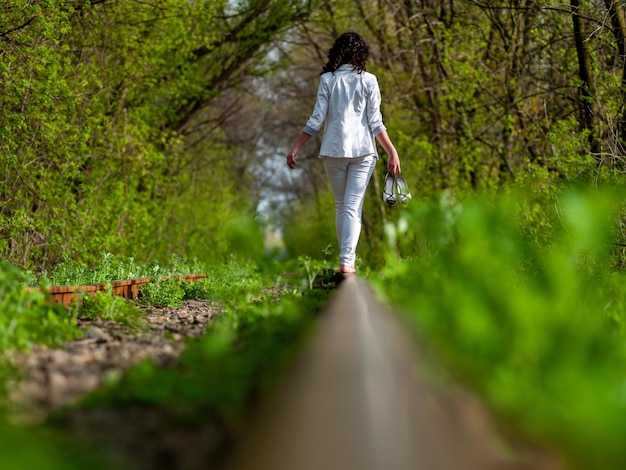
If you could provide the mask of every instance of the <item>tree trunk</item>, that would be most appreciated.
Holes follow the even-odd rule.
[[[599,141],[596,135],[596,131],[595,120],[597,115],[596,111],[595,88],[592,78],[591,67],[591,60],[585,45],[585,36],[583,19],[580,13],[581,6],[579,0],[571,0],[572,16],[574,35],[579,67],[579,77],[582,83],[581,90],[582,111],[581,124],[583,128],[589,131],[588,141],[591,153],[597,160],[599,165],[601,162]]]
[[[616,0],[605,0],[605,4],[609,13],[611,21],[613,34],[616,42],[622,67],[621,88],[621,105],[617,117],[617,126],[616,133],[618,137],[616,148],[619,157],[626,155],[626,61],[626,19],[621,2]]]

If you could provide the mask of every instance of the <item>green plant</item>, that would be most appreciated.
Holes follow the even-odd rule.
[[[306,199],[293,204],[291,214],[287,220],[286,226],[282,227],[283,238],[287,255],[293,259],[297,259],[301,256],[318,260],[328,245],[328,240],[336,240],[336,233],[334,225],[334,201],[332,193],[329,187],[321,187],[315,194],[315,198]]]
[[[212,125],[199,114],[220,112],[218,98],[228,88],[236,89],[241,77],[270,73],[266,63],[266,47],[304,14],[299,2],[266,1],[261,4],[222,1],[200,2],[161,1],[158,8],[143,2],[71,2],[64,0],[33,2],[18,0],[0,5],[1,30],[8,38],[0,58],[0,153],[4,177],[0,183],[3,200],[0,215],[0,255],[18,265],[40,271],[54,265],[63,255],[88,265],[95,263],[100,249],[141,259],[166,258],[174,248],[180,253],[224,253],[227,240],[223,222],[233,219],[233,210],[246,213],[252,183],[245,177],[253,160],[240,150],[241,142],[233,143],[224,138],[223,124]],[[188,124],[196,128],[208,146],[198,146],[196,138],[179,131]],[[107,47],[94,49],[93,45],[107,42]]]
[[[65,470],[81,470],[88,468],[95,470],[105,470],[120,465],[107,455],[85,445],[81,442],[64,435],[41,429],[21,427],[0,422],[0,439],[3,445],[0,451],[0,467],[7,470],[30,469]]]
[[[624,369],[626,357],[622,336],[626,295],[624,273],[613,270],[610,256],[616,213],[622,203],[622,192],[578,188],[556,194],[555,210],[544,225],[551,233],[529,235],[522,225],[525,221],[515,209],[520,205],[528,207],[523,193],[495,198],[415,204],[407,214],[402,226],[393,227],[399,244],[413,239],[413,250],[404,245],[404,259],[392,253],[376,284],[379,293],[404,312],[420,338],[436,350],[448,366],[463,377],[499,415],[534,437],[556,447],[569,457],[572,468],[623,468],[626,456],[621,437],[626,431],[623,400]]]
[[[140,288],[140,292],[139,303],[146,305],[176,307],[182,304],[185,296],[185,290],[183,285],[186,281],[176,278],[161,278],[163,279],[152,280],[147,284]]]
[[[83,285],[103,283],[118,280],[132,279],[140,277],[158,277],[170,275],[191,274],[194,268],[202,269],[196,259],[189,265],[184,258],[173,255],[167,264],[162,264],[155,262],[144,265],[138,264],[134,258],[117,256],[107,252],[101,252],[99,260],[95,264],[91,265],[65,257],[49,271],[43,272],[39,281],[51,285]]]
[[[204,265],[204,273],[208,276],[193,283],[182,284],[185,291],[185,299],[219,300],[231,300],[235,298],[259,295],[263,290],[277,282],[277,274],[273,266],[263,270],[257,264],[240,260],[231,255],[226,261]]]
[[[144,315],[137,307],[135,303],[127,300],[120,296],[113,295],[111,284],[109,284],[106,291],[98,291],[94,296],[86,295],[71,308],[76,311],[75,315],[88,318],[105,320],[118,322],[127,325],[133,329],[137,329],[141,327]]]
[[[27,288],[28,277],[23,275],[20,270],[4,261],[0,261],[0,353],[8,348],[27,349],[33,344],[57,345],[64,341],[81,337],[82,333],[76,326],[75,317],[68,313],[60,304],[56,304],[45,290],[40,291]]]
[[[143,362],[85,399],[83,405],[89,407],[137,405],[158,407],[184,420],[215,419],[234,427],[250,402],[273,385],[292,357],[309,326],[314,313],[325,303],[329,294],[324,291],[310,291],[303,296],[300,292],[284,296],[279,303],[267,297],[255,302],[250,302],[244,297],[236,298],[227,303],[225,312],[209,325],[205,336],[189,342],[176,367],[159,369],[150,362]]]
[[[323,260],[315,260],[308,256],[302,255],[297,258],[298,263],[297,266],[298,272],[306,277],[306,289],[313,289],[316,280],[323,279],[330,276],[334,273],[331,262],[328,261],[328,257],[333,254],[333,247],[328,243],[321,251],[323,255]]]
[[[299,265],[302,270],[306,276],[308,290],[313,288],[313,282],[316,277],[321,271],[319,264],[307,256],[299,256],[298,259]]]

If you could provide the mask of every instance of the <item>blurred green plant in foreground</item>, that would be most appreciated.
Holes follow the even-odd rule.
[[[48,430],[26,430],[0,422],[0,439],[3,451],[0,452],[0,467],[4,470],[24,470],[28,469],[55,470],[83,470],[87,468],[94,470],[103,470],[111,468],[122,468],[119,462],[105,455],[96,455],[84,444]]]
[[[415,201],[399,222],[385,228],[392,247],[387,266],[375,281],[379,294],[404,311],[419,338],[432,346],[448,366],[466,380],[498,414],[529,435],[562,451],[573,468],[617,469],[626,467],[626,394],[626,352],[623,328],[626,303],[626,274],[616,269],[611,255],[618,232],[618,213],[623,200],[623,192],[580,189],[558,193],[541,217],[543,226],[550,227],[550,238],[530,236],[527,214],[520,209],[532,205],[527,195],[516,193],[496,198],[476,198],[459,203],[446,194],[438,201],[420,203]]]
[[[237,421],[255,393],[266,392],[289,362],[309,327],[314,314],[323,306],[330,294],[325,291],[309,291],[302,293],[295,291],[282,295],[280,302],[268,295],[252,303],[241,297],[228,302],[224,311],[208,326],[206,335],[199,339],[188,341],[186,348],[177,364],[170,368],[160,369],[149,361],[145,361],[132,368],[125,374],[85,398],[83,403],[89,407],[106,406],[112,404],[122,407],[126,405],[139,404],[163,408],[183,419],[194,420],[216,415],[228,421]]]

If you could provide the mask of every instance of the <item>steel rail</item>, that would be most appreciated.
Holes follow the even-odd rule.
[[[309,338],[284,379],[267,401],[260,405],[231,455],[222,468],[230,470],[476,470],[523,468],[507,462],[493,451],[493,442],[479,419],[479,427],[451,405],[450,400],[441,398],[441,391],[425,380],[428,366],[419,360],[414,340],[397,317],[380,305],[365,280],[355,277],[342,282],[319,318]]]

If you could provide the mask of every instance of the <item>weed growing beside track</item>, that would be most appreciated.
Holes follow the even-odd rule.
[[[60,264],[49,276],[47,272],[36,280],[31,273],[21,271],[5,262],[0,262],[0,354],[7,349],[27,349],[33,344],[56,346],[64,341],[81,337],[82,333],[76,326],[76,317],[97,318],[121,322],[130,325],[137,325],[140,315],[136,305],[114,296],[109,292],[99,292],[93,297],[85,295],[83,302],[72,305],[68,310],[53,301],[50,295],[46,293],[46,287],[55,284],[77,285],[106,282],[150,272],[164,276],[176,274],[186,274],[199,266],[197,262],[187,265],[179,258],[173,258],[172,267],[167,268],[157,265],[140,268],[133,259],[119,260],[108,254],[103,254],[99,265],[90,272],[86,266],[68,261]],[[175,304],[187,298],[206,298],[217,295],[211,291],[213,279],[193,287],[181,281],[162,282],[158,280],[148,284],[144,303],[159,305]],[[42,287],[41,291],[27,288],[34,285]]]
[[[144,461],[144,468],[155,468],[172,433],[183,435],[193,429],[206,436],[207,428],[213,437],[207,448],[213,453],[204,457],[210,460],[216,459],[231,436],[237,433],[250,405],[272,385],[304,336],[315,312],[325,303],[328,296],[328,290],[309,290],[305,277],[291,276],[288,285],[274,270],[232,260],[206,270],[208,277],[192,283],[174,280],[169,283],[154,283],[151,291],[142,297],[141,302],[159,305],[170,305],[192,298],[222,303],[225,312],[210,323],[205,336],[187,340],[187,346],[175,366],[163,369],[146,360],[121,375],[108,375],[105,387],[86,397],[81,404],[55,412],[46,426],[71,436],[90,437],[97,447],[89,447],[96,457],[108,445],[117,462]],[[57,304],[47,302],[77,333],[83,333],[74,325],[76,317],[88,317],[117,322],[132,327],[140,326],[142,314],[136,303],[99,291],[94,297],[86,297],[67,311]],[[66,457],[46,451],[51,440],[43,438],[30,443],[35,450],[49,456],[52,469],[58,460],[61,469]],[[66,282],[74,284],[91,281],[102,282],[102,277],[87,277],[79,270],[80,277],[70,277],[69,269],[63,268]],[[18,291],[45,298],[45,293],[23,289],[31,280],[11,267],[10,272],[21,277]],[[164,435],[142,426],[156,421],[161,424]],[[115,438],[124,435],[127,443],[107,441],[106,436]],[[11,458],[0,453],[0,461]],[[20,435],[34,436],[26,431],[20,431]],[[4,428],[9,432],[11,426],[0,424]],[[181,449],[169,449],[173,455]],[[144,453],[136,453],[136,449],[144,449]],[[129,431],[120,434],[120,427]],[[142,276],[143,271],[133,271]],[[107,256],[107,263],[114,261]]]
[[[22,429],[0,423],[0,441],[2,445],[0,452],[0,468],[7,470],[35,469],[56,470],[83,470],[87,468],[93,470],[107,470],[120,464],[103,456],[95,454],[81,442],[43,429]]]

